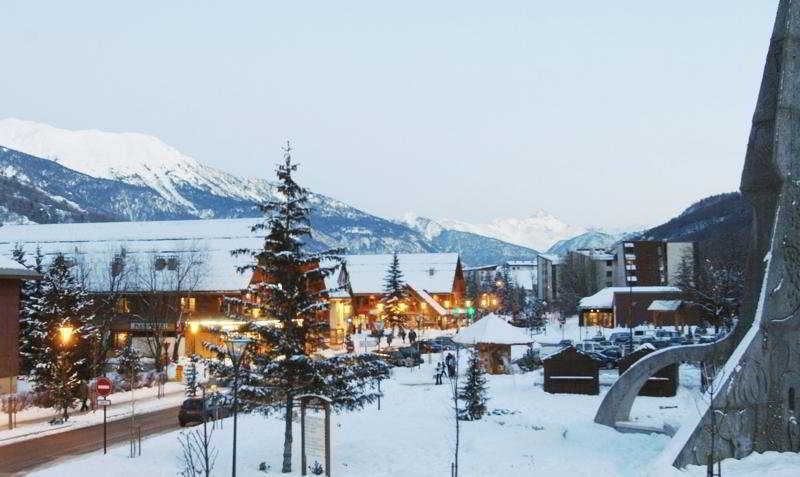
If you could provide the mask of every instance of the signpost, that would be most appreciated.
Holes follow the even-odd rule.
[[[110,379],[104,376],[96,378],[96,386],[97,394],[103,397],[103,399],[98,399],[97,404],[103,406],[103,442],[104,454],[107,454],[107,406],[111,404],[111,401],[105,398],[111,393],[113,385]]]
[[[305,476],[308,470],[308,454],[324,458],[324,464],[320,464],[319,461],[314,462],[318,465],[324,465],[324,475],[330,477],[331,460],[330,451],[330,422],[331,400],[324,396],[307,394],[296,397],[300,400],[301,414],[301,473]],[[307,408],[313,409],[324,412],[324,418],[310,415],[306,412]]]

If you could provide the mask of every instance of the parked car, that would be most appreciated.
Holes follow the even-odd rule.
[[[630,332],[615,332],[610,335],[609,340],[612,343],[616,345],[625,344],[630,341]]]
[[[199,397],[192,397],[183,401],[180,408],[178,418],[180,426],[183,427],[190,423],[202,423],[204,420],[204,413],[203,398]],[[228,408],[208,397],[205,400],[205,420],[213,420],[218,417],[225,417],[228,413]]]
[[[657,349],[661,349],[672,346],[672,342],[668,340],[656,340],[651,344]]]
[[[617,360],[606,355],[601,353],[595,352],[587,352],[586,354],[599,363],[600,367],[606,369],[612,369],[616,367]]]
[[[602,354],[610,358],[617,360],[621,358],[622,356],[622,351],[617,347],[610,347],[612,348],[607,348],[600,352]]]
[[[444,346],[439,342],[431,340],[418,341],[420,352],[425,353],[436,353],[444,351]]]
[[[420,356],[415,347],[407,347],[401,348],[387,347],[374,352],[379,356],[388,364],[392,366],[412,367],[422,363],[423,361]]]
[[[589,342],[585,341],[575,345],[576,349],[585,352],[601,352],[604,348],[599,343],[593,342]]]
[[[444,336],[440,336],[435,338],[429,341],[437,342],[441,344],[444,350],[455,350],[459,348],[467,348],[463,345],[455,342],[450,337]]]
[[[568,339],[564,339],[559,342],[557,346],[560,348],[566,348],[572,346],[574,346],[574,344],[573,340]]]

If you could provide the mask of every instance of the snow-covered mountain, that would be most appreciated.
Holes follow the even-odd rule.
[[[196,188],[217,196],[246,201],[259,201],[274,194],[273,186],[265,180],[244,179],[205,165],[173,148],[155,137],[137,133],[113,133],[95,130],[65,130],[41,123],[10,118],[0,120],[0,145],[37,157],[51,160],[73,170],[98,178],[117,180],[134,185],[148,187],[156,191],[167,200],[185,207],[197,217],[214,217],[214,212],[194,202],[186,188]]]
[[[475,224],[459,220],[443,219],[435,221],[445,229],[462,231],[494,238],[507,242],[539,250],[546,250],[560,240],[567,239],[586,232],[585,228],[568,224],[543,210],[538,210],[523,218],[499,218],[483,224]]]
[[[111,133],[94,130],[70,131],[39,123],[14,119],[0,120],[0,213],[0,221],[47,223],[98,221],[127,221],[254,217],[261,216],[255,204],[276,197],[276,188],[266,180],[241,178],[203,164],[154,137],[136,133]],[[315,241],[326,246],[346,248],[349,253],[426,252],[460,252],[466,264],[494,263],[508,259],[531,256],[535,251],[486,237],[453,231],[437,231],[435,223],[427,230],[372,215],[330,197],[312,193],[310,198]]]

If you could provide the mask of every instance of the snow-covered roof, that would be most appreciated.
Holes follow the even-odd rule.
[[[0,256],[0,278],[34,279],[39,278],[39,274],[21,265],[10,258],[4,256]]]
[[[553,254],[545,254],[541,253],[537,255],[544,259],[549,261],[554,264],[561,264],[563,261],[563,257],[559,255]]]
[[[263,237],[249,230],[258,219],[253,218],[232,219],[134,222],[83,223],[33,225],[6,225],[0,229],[0,257],[10,257],[15,244],[20,244],[30,259],[39,245],[47,261],[59,252],[71,258],[87,273],[87,282],[91,290],[102,291],[107,282],[111,263],[123,247],[126,251],[128,264],[149,264],[156,256],[166,258],[175,257],[179,261],[193,259],[201,262],[196,268],[201,274],[191,289],[195,291],[237,291],[247,287],[250,278],[248,274],[237,274],[236,267],[250,262],[246,257],[231,257],[230,250],[241,248],[258,248],[263,246]],[[166,267],[158,281],[161,289],[171,289],[173,280]],[[136,289],[137,285],[132,283],[129,289]]]
[[[456,253],[419,253],[417,254],[398,254],[398,258],[403,282],[411,285],[416,289],[423,290],[429,293],[452,293],[460,256]],[[353,294],[383,294],[385,277],[393,256],[389,254],[377,255],[345,255],[345,267]]]
[[[591,296],[582,298],[579,304],[579,309],[595,309],[593,308],[608,309],[613,308],[614,295],[617,293],[678,293],[682,290],[676,287],[666,286],[645,286],[635,287],[608,287],[601,290]]]
[[[682,301],[680,300],[654,300],[648,308],[648,311],[674,311],[681,307]]]
[[[425,291],[416,287],[412,284],[408,283],[407,285],[429,305],[435,312],[441,316],[447,315],[448,311],[443,307]]]
[[[463,344],[475,344],[479,343],[502,344],[512,345],[517,344],[526,344],[534,341],[525,330],[512,326],[504,319],[494,313],[490,313],[469,326],[459,331],[453,338],[455,342]]]

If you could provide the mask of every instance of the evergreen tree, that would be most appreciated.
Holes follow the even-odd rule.
[[[20,298],[19,352],[20,356],[20,372],[24,375],[30,375],[37,361],[34,355],[34,349],[40,349],[42,345],[41,340],[46,333],[39,311],[42,297],[42,280],[26,280],[21,283]],[[31,268],[41,275],[43,271],[43,258],[40,248],[37,247],[33,265],[29,266],[26,262],[25,252],[18,243],[12,251],[13,259],[24,266]]]
[[[405,284],[402,279],[403,275],[400,266],[397,252],[394,251],[392,261],[387,270],[386,276],[384,280],[384,294],[383,301],[386,307],[386,320],[392,327],[397,326],[402,326],[404,322],[401,312],[401,305],[406,298]]]
[[[234,255],[251,257],[252,263],[238,269],[242,273],[252,273],[253,278],[244,299],[232,299],[228,301],[245,312],[256,309],[264,316],[277,321],[280,326],[262,325],[251,322],[242,328],[254,342],[250,344],[238,377],[232,367],[220,361],[211,362],[212,371],[219,375],[222,385],[241,384],[239,392],[241,408],[246,411],[258,411],[267,415],[282,411],[285,424],[282,472],[291,472],[293,431],[292,418],[296,396],[311,393],[327,396],[336,410],[358,409],[378,398],[380,394],[371,387],[376,378],[388,376],[388,368],[384,362],[371,354],[337,356],[325,359],[311,359],[310,354],[323,343],[323,333],[327,326],[327,297],[332,290],[325,289],[325,278],[334,273],[341,261],[340,250],[306,252],[306,244],[311,237],[307,191],[296,183],[291,175],[298,167],[291,160],[291,148],[286,146],[283,164],[277,167],[278,197],[259,206],[267,219],[251,227],[253,232],[267,231],[264,248],[233,250]],[[208,346],[222,356],[226,354],[226,347]]]
[[[197,355],[193,355],[190,359],[189,363],[186,369],[186,395],[189,396],[194,397],[197,395],[198,385],[198,381],[197,362],[199,361],[199,357]]]
[[[132,346],[132,340],[128,339],[126,346],[121,349],[117,355],[117,372],[123,379],[129,389],[135,389],[139,384],[139,373],[143,372],[143,367],[141,363],[141,357],[136,349]]]
[[[486,413],[487,409],[486,404],[488,400],[487,395],[487,380],[480,359],[478,350],[472,350],[470,356],[464,384],[459,390],[458,399],[464,401],[465,405],[460,410],[459,418],[463,420],[479,420]]]
[[[42,299],[33,307],[38,319],[33,325],[34,339],[31,344],[31,358],[34,364],[32,375],[34,379],[36,392],[44,393],[49,397],[53,406],[62,410],[64,419],[68,419],[68,410],[76,400],[82,375],[88,374],[88,367],[89,343],[96,338],[96,330],[93,325],[92,302],[78,280],[70,271],[70,262],[62,255],[57,255],[47,269],[42,280]],[[71,329],[71,334],[62,332]]]

